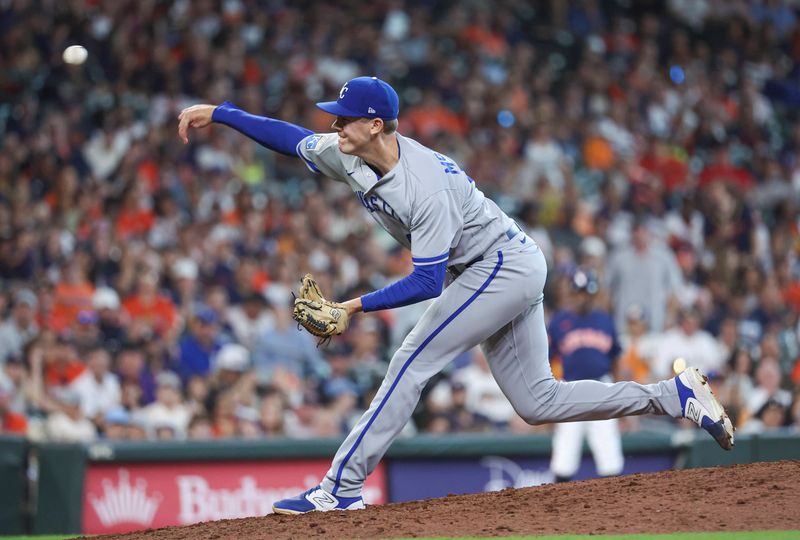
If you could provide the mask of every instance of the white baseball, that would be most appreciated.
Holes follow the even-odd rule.
[[[63,59],[65,63],[73,65],[79,65],[84,63],[88,56],[88,52],[86,48],[80,45],[73,45],[66,48],[63,53]]]

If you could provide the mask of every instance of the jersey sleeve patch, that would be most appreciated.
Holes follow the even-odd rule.
[[[307,158],[303,152],[303,148],[310,150],[316,148],[322,138],[322,135],[312,135],[303,140],[298,143],[296,150],[297,155],[301,158],[305,165],[313,172],[317,173],[321,172],[314,162]],[[313,146],[308,146],[312,143],[312,139],[317,139],[313,142]]]
[[[322,139],[322,135],[315,134],[310,136],[305,139],[305,150],[315,150],[319,144]]]

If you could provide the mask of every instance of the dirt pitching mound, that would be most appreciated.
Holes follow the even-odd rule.
[[[568,533],[581,534],[650,533],[685,531],[784,530],[800,529],[800,460],[713,468],[671,471],[502,491],[372,507],[357,511],[318,513],[294,516],[269,515],[264,517],[222,521],[93,538],[134,540],[143,539],[230,539],[375,538],[538,535]]]

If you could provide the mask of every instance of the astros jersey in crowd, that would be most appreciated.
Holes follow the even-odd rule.
[[[595,309],[583,315],[570,311],[559,311],[552,318],[549,328],[551,359],[557,357],[561,359],[564,380],[571,381],[590,379],[600,380],[611,373],[614,361],[621,352],[613,320],[607,313]]]

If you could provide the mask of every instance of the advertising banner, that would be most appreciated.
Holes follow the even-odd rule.
[[[554,478],[549,469],[550,457],[527,458],[494,456],[467,458],[444,461],[432,459],[396,460],[388,462],[389,488],[392,502],[398,502],[429,498],[443,497],[449,494],[475,493],[534,486],[553,482]],[[667,452],[649,455],[626,455],[623,474],[660,471],[673,468],[675,455]],[[591,457],[584,457],[574,479],[579,480],[597,477]]]
[[[330,464],[328,459],[310,460],[242,461],[158,463],[91,463],[87,468],[83,499],[82,522],[83,532],[89,534],[103,534],[194,523],[213,520],[258,516],[270,513],[272,504],[279,499],[294,496],[320,483]],[[382,463],[370,477],[366,484],[363,496],[367,504],[381,504],[387,502],[385,467]]]

